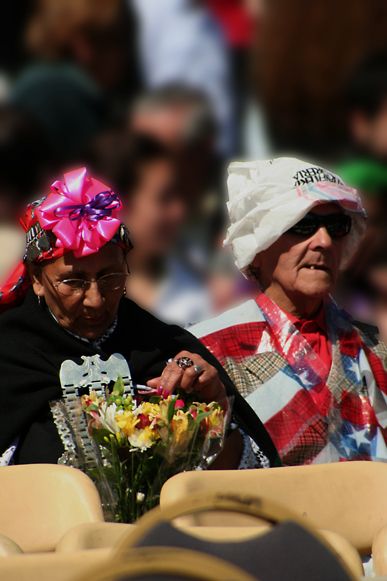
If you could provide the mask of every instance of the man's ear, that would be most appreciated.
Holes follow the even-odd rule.
[[[42,281],[42,270],[40,266],[34,265],[29,265],[29,273],[34,293],[39,297],[44,297],[44,287]]]

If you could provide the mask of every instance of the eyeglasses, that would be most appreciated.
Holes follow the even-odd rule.
[[[325,227],[329,235],[333,239],[339,239],[344,237],[349,234],[352,224],[352,220],[349,215],[342,213],[337,213],[325,215],[320,215],[312,213],[309,213],[289,230],[287,232],[298,236],[308,238],[317,232],[321,227]]]
[[[53,287],[63,296],[80,296],[86,292],[94,281],[97,283],[99,291],[102,295],[106,295],[108,293],[124,289],[129,273],[110,273],[95,279],[85,279],[79,278],[65,279],[54,283],[50,281]]]

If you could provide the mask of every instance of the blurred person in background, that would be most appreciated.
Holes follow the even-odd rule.
[[[18,218],[26,203],[34,197],[44,182],[51,175],[55,168],[55,161],[52,155],[43,130],[37,123],[26,114],[14,107],[4,104],[0,108],[0,282],[7,273],[11,265],[22,256],[24,245],[24,237],[19,231],[17,224]]]
[[[187,201],[189,208],[186,222],[178,246],[182,251],[197,268],[205,273],[210,256],[224,225],[223,197],[220,183],[221,163],[215,147],[217,132],[217,124],[211,104],[202,92],[179,84],[171,84],[145,93],[135,101],[129,115],[129,131],[135,134],[151,136],[163,143],[175,157],[178,174],[179,188]]]
[[[346,161],[339,166],[338,171],[347,184],[357,189],[360,193],[367,215],[367,230],[355,254],[340,277],[339,290],[339,300],[356,319],[376,325],[379,329],[384,340],[386,339],[386,288],[383,271],[384,267],[387,262],[387,240],[386,233],[387,211],[387,163],[370,158],[361,157]]]
[[[163,320],[186,326],[211,314],[209,296],[204,277],[177,246],[179,235],[187,220],[190,204],[185,192],[179,189],[178,179],[175,159],[170,150],[154,138],[142,136],[135,137],[129,140],[127,134],[110,134],[97,143],[91,156],[95,160],[91,162],[98,173],[110,181],[121,194],[124,203],[123,220],[128,228],[134,248],[130,256],[130,267],[131,275],[128,280],[127,289],[128,295],[139,304]]]
[[[369,55],[356,66],[347,80],[347,85],[345,90],[348,142],[350,153],[357,156],[362,155],[371,156],[387,163],[387,51],[373,53]]]
[[[258,411],[279,452],[283,464],[290,465],[356,460],[387,460],[387,346],[379,340],[376,329],[356,322],[332,300],[340,269],[356,250],[365,228],[365,213],[356,190],[347,186],[339,176],[319,166],[292,158],[278,158],[266,161],[235,162],[230,165],[228,185],[230,198],[228,206],[231,222],[225,242],[232,247],[237,267],[256,284],[256,298],[190,329],[223,364],[239,390],[253,409]]]
[[[251,79],[251,52],[253,46],[256,42],[260,32],[263,12],[263,0],[203,0],[204,3],[218,23],[223,32],[229,55],[231,74],[232,93],[234,102],[234,115],[236,126],[234,152],[242,153],[251,148],[249,140],[254,140],[254,145],[260,146],[263,136],[258,125],[260,112],[256,104],[252,102],[253,93]],[[251,129],[247,136],[244,134]]]
[[[220,239],[218,246],[215,250],[209,265],[208,274],[208,280],[207,284],[211,300],[211,309],[214,316],[255,296],[256,292],[256,287],[254,283],[243,276],[236,267],[234,262],[232,253],[229,248],[222,248],[223,239]]]
[[[31,62],[20,74],[11,93],[11,101],[36,117],[45,129],[53,149],[64,163],[78,161],[92,138],[105,127],[112,115],[127,106],[127,102],[138,88],[139,83],[135,42],[135,21],[125,0],[112,0],[108,2],[101,0],[34,0],[25,30],[25,43]]]
[[[136,10],[139,24],[139,56],[145,88],[151,90],[173,83],[177,83],[200,91],[210,100],[219,128],[216,142],[218,151],[223,156],[231,155],[235,150],[235,115],[230,56],[222,30],[209,10],[205,1],[189,0],[164,0],[157,2],[153,0],[127,0],[131,7]]]

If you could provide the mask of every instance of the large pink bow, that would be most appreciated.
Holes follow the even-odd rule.
[[[118,195],[113,192],[103,183],[89,176],[87,169],[84,167],[64,174],[64,181],[55,181],[51,186],[51,191],[44,202],[35,211],[42,227],[47,230],[52,230],[57,239],[55,246],[73,251],[75,257],[80,257],[95,253],[105,244],[113,238],[120,225],[118,215],[122,205]]]

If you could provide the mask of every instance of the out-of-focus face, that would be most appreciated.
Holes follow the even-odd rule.
[[[350,119],[350,129],[355,143],[363,149],[371,154],[383,159],[387,159],[387,99],[374,116],[369,117],[361,112],[355,112]]]
[[[253,267],[258,270],[259,281],[266,294],[284,310],[299,314],[312,313],[318,309],[323,298],[333,290],[338,277],[345,237],[335,239],[331,238],[326,228],[322,226],[314,234],[307,238],[288,232],[282,235],[271,247],[257,255],[253,263]],[[329,202],[313,208],[313,214],[324,215],[343,213],[339,206]]]
[[[197,113],[195,104],[173,104],[144,111],[135,111],[130,120],[130,132],[149,135],[163,143],[176,157],[180,192],[184,195],[193,211],[197,210],[199,200],[205,193],[207,185],[213,174],[215,161],[215,135],[192,140],[192,132],[197,121]]]
[[[178,151],[184,144],[186,137],[186,127],[192,112],[190,106],[178,105],[172,105],[144,111],[136,111],[130,121],[130,131],[147,134],[157,139],[168,147],[173,151]]]
[[[106,245],[97,253],[81,258],[75,258],[73,254],[69,253],[36,269],[33,276],[33,286],[35,294],[43,298],[51,312],[61,326],[78,335],[92,340],[101,336],[113,322],[116,316],[120,300],[123,295],[126,281],[124,275],[118,287],[107,292],[102,292],[95,280],[105,275],[116,273],[128,273],[124,252],[117,244],[112,243]],[[58,283],[70,279],[79,279],[94,280],[89,288],[82,293],[74,292],[65,297],[61,292]]]
[[[175,242],[180,229],[186,217],[187,208],[185,201],[177,189],[175,171],[173,163],[167,160],[160,160],[145,165],[141,171],[138,185],[125,206],[125,213],[123,218],[129,230],[135,253],[137,249],[141,254],[151,257],[159,257],[167,253]]]

